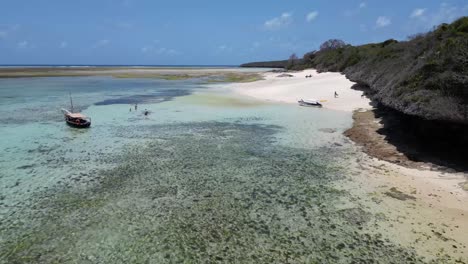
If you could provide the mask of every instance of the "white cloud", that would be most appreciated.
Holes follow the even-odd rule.
[[[309,12],[306,17],[306,21],[309,22],[313,21],[318,15],[318,11],[311,11],[313,12]]]
[[[406,31],[410,34],[414,34],[414,32],[420,32],[430,30],[433,26],[437,26],[443,23],[451,23],[456,19],[467,14],[468,12],[468,4],[459,6],[446,3],[442,3],[437,9],[430,10],[426,8],[418,8],[412,11],[409,17],[410,17],[406,26]]]
[[[159,48],[155,51],[157,52],[155,53],[162,54],[166,53],[167,49],[163,47]]]
[[[265,28],[271,30],[275,30],[280,29],[289,25],[292,21],[292,17],[291,13],[284,12],[281,16],[268,20],[264,23]]]
[[[363,11],[361,10],[367,7],[367,4],[365,2],[361,2],[358,6],[352,9],[344,11],[344,15],[348,17],[352,17],[358,15]]]
[[[96,48],[102,47],[108,45],[110,42],[110,40],[104,39],[97,41],[93,47]]]
[[[1,25],[0,23],[0,39],[4,39],[7,38],[8,35],[10,35],[16,31],[18,31],[20,29],[20,25],[19,24],[7,25]]]
[[[59,46],[61,48],[66,48],[68,45],[69,44],[65,41],[62,41]]]
[[[20,48],[27,48],[29,45],[28,41],[20,41],[22,42],[18,42],[17,47]]]
[[[142,53],[150,54],[167,55],[176,55],[180,54],[179,52],[174,49],[167,48],[163,47],[159,47],[159,48],[152,45],[147,45],[149,46],[145,46],[140,49]]]
[[[391,19],[385,16],[379,16],[376,21],[376,27],[385,27],[390,25],[391,23]]]
[[[224,44],[219,46],[218,46],[217,50],[220,52],[232,52],[233,48],[229,46]]]
[[[425,8],[418,8],[416,9],[411,13],[410,18],[419,18],[423,16],[426,10]]]
[[[437,12],[431,16],[431,21],[433,25],[437,25],[443,23],[447,23],[451,22],[457,18],[467,14],[468,10],[468,4],[463,7],[452,6],[452,5],[446,3],[442,3],[439,8]]]

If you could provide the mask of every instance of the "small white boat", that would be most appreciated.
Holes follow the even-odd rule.
[[[304,100],[302,99],[298,101],[298,102],[300,106],[313,107],[322,107],[322,105],[318,100],[312,99],[306,99]]]

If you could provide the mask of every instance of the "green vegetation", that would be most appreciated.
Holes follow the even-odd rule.
[[[302,59],[295,61],[292,70],[299,70],[307,68],[315,68],[319,71],[337,71],[345,73],[348,78],[362,85],[368,86],[373,93],[373,98],[387,106],[405,113],[433,120],[446,120],[464,124],[468,124],[468,17],[463,17],[450,24],[442,24],[430,32],[410,36],[408,41],[399,42],[391,38],[381,43],[375,43],[358,46],[345,45],[341,40],[331,40],[324,43],[319,51],[306,53]],[[256,67],[274,64],[280,65],[279,61],[261,64],[257,63],[252,65]]]
[[[286,68],[287,64],[288,64],[288,60],[279,60],[277,61],[272,61],[258,62],[254,62],[243,64],[242,63],[241,67],[246,67],[265,68]]]

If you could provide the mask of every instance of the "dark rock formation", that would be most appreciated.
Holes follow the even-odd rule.
[[[386,140],[407,156],[410,160],[429,162],[461,170],[467,170],[468,136],[468,17],[463,17],[450,24],[442,24],[429,33],[413,35],[408,41],[398,41],[391,39],[383,42],[358,46],[344,45],[306,53],[295,65],[294,69],[315,68],[319,71],[334,71],[342,72],[351,80],[357,83],[353,88],[363,90],[373,101],[382,119],[383,128],[378,132],[386,136]],[[264,62],[256,65],[269,65]],[[279,66],[278,62],[270,62]]]
[[[386,106],[390,107],[409,115],[418,116],[428,120],[438,120],[449,121],[462,124],[468,124],[468,17],[463,17],[449,25],[443,24],[433,31],[423,35],[418,35],[412,40],[400,42],[391,39],[381,43],[370,44],[354,47],[349,45],[341,48],[318,51],[305,64],[316,68],[320,71],[341,71],[352,81],[368,86],[372,92],[372,98]]]
[[[410,115],[421,117],[428,120],[435,120],[448,121],[460,124],[468,125],[468,17],[463,17],[450,24],[442,24],[432,31],[425,34],[416,34],[411,40],[399,42],[392,39],[380,43],[368,44],[359,46],[341,45],[336,48],[329,48],[307,53],[295,63],[294,69],[315,68],[320,71],[337,71],[342,72],[351,80],[365,86],[369,87],[373,99],[386,106]],[[280,61],[248,63],[240,66],[247,67],[285,67],[288,60]]]

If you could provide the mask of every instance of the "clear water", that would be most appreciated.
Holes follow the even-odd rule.
[[[1,193],[0,208],[0,262],[5,263],[248,263],[348,263],[388,263],[423,262],[411,249],[404,249],[376,235],[363,232],[363,226],[373,215],[354,205],[347,193],[335,187],[335,183],[346,177],[345,162],[353,150],[341,134],[352,122],[350,114],[322,109],[303,108],[284,104],[269,104],[207,89],[196,80],[184,81],[168,81],[143,79],[81,78],[33,78],[0,80],[0,189]],[[69,106],[68,92],[73,94],[74,106],[92,118],[92,128],[83,130],[71,128],[64,123],[60,108]],[[149,116],[142,115],[145,108],[151,112]],[[134,111],[134,103],[138,103],[138,110]]]

